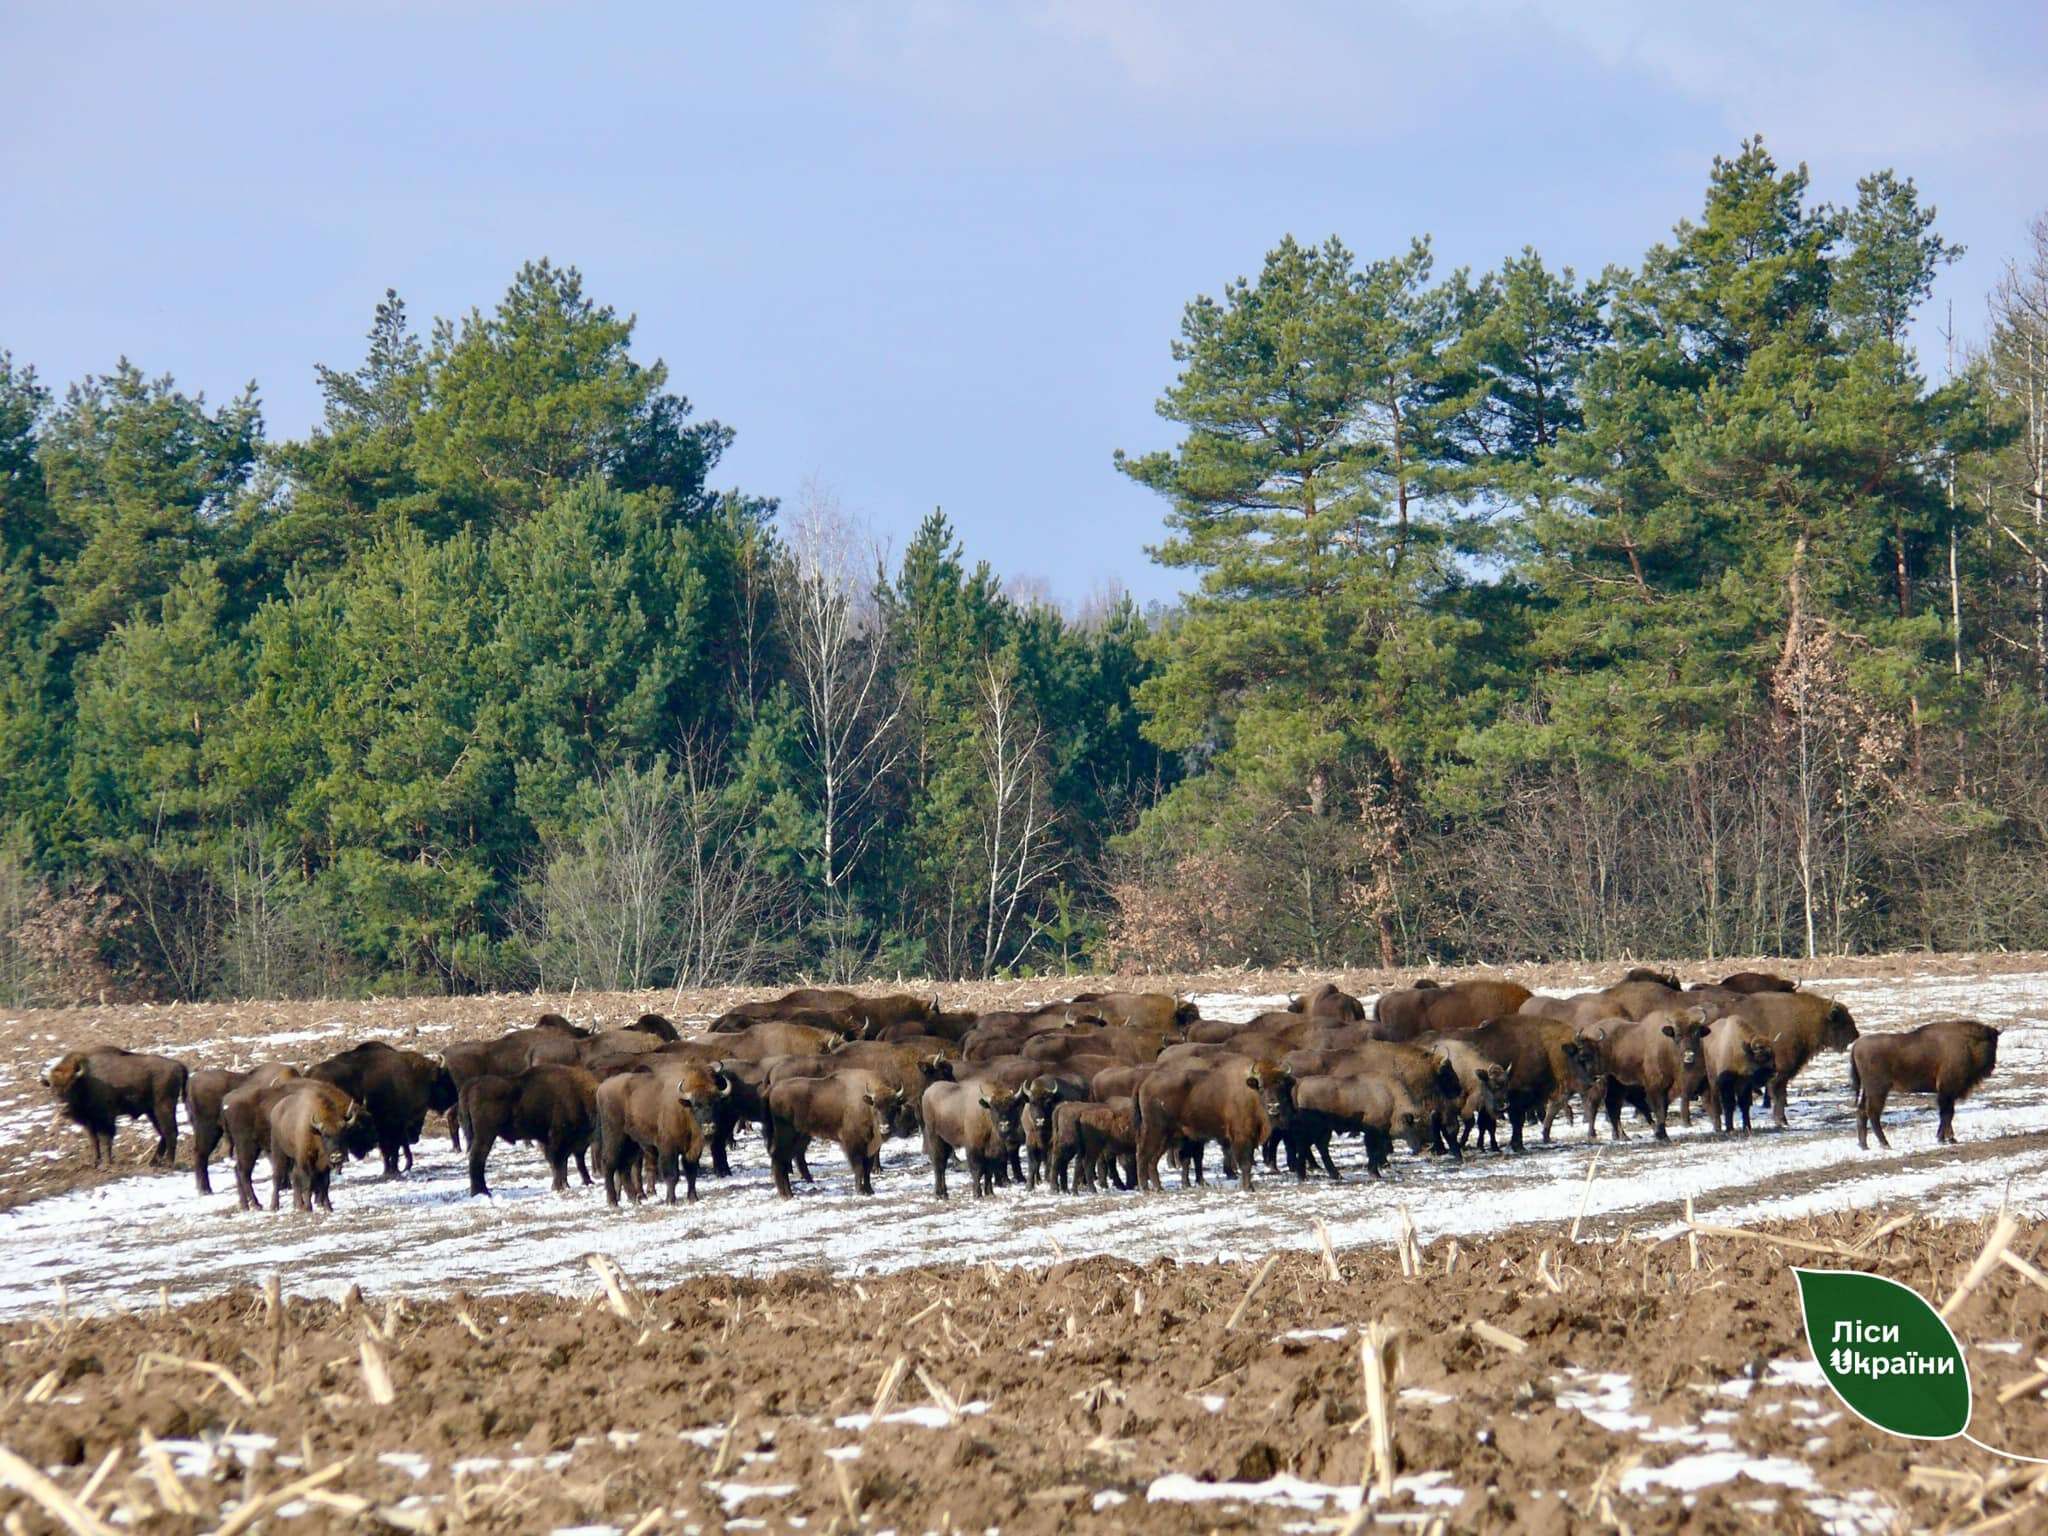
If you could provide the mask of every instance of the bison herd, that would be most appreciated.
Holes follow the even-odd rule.
[[[1673,1110],[1687,1126],[1700,1100],[1716,1133],[1748,1132],[1760,1100],[1783,1126],[1790,1083],[1819,1051],[1848,1050],[1860,1146],[1876,1132],[1891,1092],[1935,1094],[1941,1140],[1954,1141],[1953,1107],[1994,1068],[1998,1031],[1970,1020],[1941,1020],[1907,1032],[1862,1036],[1842,1004],[1757,972],[1683,987],[1674,976],[1638,970],[1603,989],[1555,999],[1503,980],[1424,981],[1382,994],[1371,1008],[1327,983],[1243,1024],[1204,1019],[1193,1003],[1158,993],[1098,992],[1025,1011],[949,1012],[933,1000],[809,988],[732,1010],[687,1040],[661,1015],[595,1032],[552,1014],[491,1041],[453,1045],[435,1056],[371,1040],[305,1068],[276,1062],[228,1072],[106,1046],[65,1055],[44,1078],[67,1114],[91,1135],[95,1163],[110,1161],[117,1119],[146,1118],[158,1133],[154,1162],[173,1161],[181,1101],[193,1135],[197,1188],[210,1193],[209,1162],[225,1141],[242,1209],[256,1208],[255,1161],[268,1156],[273,1210],[288,1183],[297,1209],[328,1208],[331,1172],[347,1158],[379,1153],[385,1178],[405,1173],[430,1115],[442,1115],[456,1150],[467,1147],[470,1193],[488,1195],[487,1161],[500,1142],[537,1144],[562,1191],[572,1160],[587,1185],[593,1147],[608,1202],[695,1194],[705,1161],[722,1178],[743,1129],[757,1128],[778,1194],[790,1196],[814,1141],[838,1143],[860,1194],[870,1194],[888,1140],[921,1140],[938,1198],[956,1165],[982,1198],[1004,1183],[1072,1190],[1161,1189],[1160,1164],[1170,1156],[1182,1184],[1202,1181],[1209,1147],[1247,1191],[1258,1167],[1340,1178],[1332,1143],[1355,1136],[1375,1178],[1397,1147],[1459,1161],[1470,1151],[1498,1150],[1501,1123],[1517,1153],[1532,1122],[1547,1142],[1557,1115],[1583,1105],[1589,1138],[1604,1114],[1612,1138],[1626,1138],[1625,1109],[1665,1140]]]

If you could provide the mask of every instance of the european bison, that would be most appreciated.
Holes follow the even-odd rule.
[[[1498,1017],[1514,1014],[1532,995],[1528,989],[1512,982],[1484,979],[1463,981],[1448,986],[1428,985],[1390,991],[1378,997],[1372,1014],[1378,1039],[1408,1041],[1421,1033],[1468,1029]]]
[[[489,1196],[485,1175],[487,1159],[496,1140],[538,1142],[552,1172],[555,1192],[567,1191],[567,1162],[574,1156],[585,1185],[591,1182],[585,1153],[597,1133],[597,1079],[583,1068],[543,1063],[511,1076],[488,1075],[468,1082],[461,1090],[460,1111],[470,1139],[469,1160],[471,1196]]]
[[[1881,1146],[1890,1147],[1880,1119],[1892,1091],[1935,1094],[1938,1108],[1937,1142],[1956,1142],[1952,1119],[1956,1103],[1970,1093],[1995,1068],[1999,1030],[1970,1019],[1935,1021],[1906,1032],[1862,1036],[1850,1048],[1850,1083],[1857,1096],[1858,1147],[1867,1150],[1867,1131],[1874,1131]]]
[[[1188,1028],[1200,1020],[1199,1009],[1193,1002],[1163,993],[1102,992],[1077,994],[1070,1005],[1085,1010],[1109,1024],[1128,1026],[1177,1039],[1185,1037]]]
[[[1365,1021],[1368,1015],[1361,1000],[1338,989],[1334,984],[1326,982],[1318,984],[1289,1002],[1287,1011],[1304,1014],[1314,1019],[1344,1023]]]
[[[1237,1175],[1242,1191],[1252,1191],[1255,1156],[1277,1129],[1284,1129],[1291,1110],[1293,1078],[1277,1061],[1228,1057],[1215,1061],[1160,1067],[1142,1082],[1138,1096],[1139,1142],[1137,1162],[1140,1188],[1161,1189],[1157,1165],[1168,1146],[1184,1141],[1217,1141],[1224,1149],[1227,1167]]]
[[[1702,1013],[1675,1014],[1663,1011],[1639,1021],[1627,1021],[1591,1030],[1581,1038],[1596,1048],[1599,1073],[1605,1085],[1605,1107],[1613,1140],[1627,1139],[1620,1122],[1624,1098],[1640,1101],[1653,1123],[1655,1140],[1668,1141],[1668,1114],[1673,1096],[1685,1099],[1682,1090],[1685,1041],[1697,1053],[1699,1037],[1707,1027]]]
[[[221,1102],[221,1117],[233,1155],[239,1209],[261,1208],[253,1186],[253,1169],[258,1155],[268,1152],[272,1167],[272,1210],[277,1208],[284,1179],[292,1176],[296,1193],[325,1200],[327,1179],[345,1154],[344,1139],[364,1118],[362,1109],[340,1088],[319,1080],[292,1075],[265,1082],[250,1082],[228,1093]],[[302,1096],[309,1101],[282,1120],[274,1113],[285,1100]]]
[[[859,1195],[873,1195],[872,1173],[879,1167],[882,1145],[891,1135],[908,1136],[918,1131],[917,1115],[906,1093],[871,1071],[854,1069],[815,1078],[801,1077],[775,1083],[768,1089],[770,1159],[777,1193],[788,1199],[793,1193],[788,1174],[812,1138],[832,1140],[842,1146]]]
[[[1363,1138],[1370,1176],[1378,1179],[1397,1138],[1419,1155],[1427,1142],[1428,1121],[1399,1082],[1371,1073],[1351,1076],[1316,1076],[1297,1079],[1294,1088],[1292,1135],[1299,1138],[1304,1152],[1296,1168],[1297,1178],[1305,1179],[1316,1156],[1333,1182],[1341,1177],[1330,1155],[1329,1142],[1334,1133],[1356,1133]]]
[[[194,1141],[194,1165],[198,1192],[204,1196],[212,1193],[209,1168],[211,1158],[224,1137],[223,1102],[229,1093],[246,1086],[260,1087],[299,1075],[297,1069],[283,1064],[267,1064],[246,1070],[208,1068],[191,1071],[187,1078],[184,1102]]]
[[[457,1107],[456,1079],[445,1065],[419,1052],[369,1040],[313,1066],[306,1075],[335,1084],[363,1107],[366,1117],[351,1133],[350,1155],[361,1157],[374,1145],[382,1155],[384,1179],[399,1177],[401,1156],[407,1169],[412,1165],[412,1148],[421,1136],[428,1113],[446,1113]]]
[[[1551,1125],[1561,1096],[1588,1090],[1591,1080],[1585,1066],[1591,1049],[1582,1047],[1571,1026],[1552,1020],[1519,1015],[1496,1019],[1459,1036],[1487,1059],[1507,1069],[1499,1100],[1511,1126],[1511,1151],[1524,1151],[1523,1128],[1527,1121],[1541,1114],[1544,1141],[1549,1141]],[[1481,1143],[1490,1136],[1497,1151],[1497,1132],[1482,1120]]]
[[[1129,1170],[1130,1182],[1135,1183],[1136,1128],[1135,1103],[1130,1097],[1114,1097],[1103,1102],[1065,1101],[1053,1108],[1051,1124],[1051,1179],[1062,1192],[1077,1192],[1082,1186],[1095,1192],[1105,1181],[1127,1187],[1118,1170]]]
[[[1792,1078],[1821,1050],[1848,1050],[1858,1038],[1858,1030],[1846,1006],[1818,994],[1805,992],[1764,992],[1755,994],[1724,994],[1741,998],[1739,1012],[1771,1040],[1776,1061],[1770,1087],[1774,1124],[1782,1128],[1787,1122],[1787,1088]]]
[[[998,1177],[1006,1176],[1011,1159],[1022,1140],[1020,1123],[1024,1095],[986,1082],[938,1082],[927,1088],[921,1105],[924,1148],[932,1168],[936,1198],[947,1198],[946,1174],[952,1151],[960,1151],[977,1198],[992,1195]]]
[[[1748,995],[1770,992],[1795,992],[1798,988],[1798,981],[1769,973],[1753,972],[1739,972],[1723,979],[1718,985],[1721,989]]]
[[[92,1141],[93,1165],[111,1164],[118,1118],[149,1119],[158,1136],[151,1163],[166,1167],[174,1160],[177,1138],[177,1106],[187,1087],[188,1068],[172,1059],[109,1046],[65,1054],[41,1079],[60,1101],[68,1118],[86,1130]]]
[[[726,1079],[694,1063],[683,1063],[664,1073],[639,1068],[607,1079],[597,1087],[598,1157],[609,1205],[618,1205],[621,1176],[636,1202],[644,1193],[643,1166],[651,1160],[656,1175],[664,1182],[667,1204],[675,1204],[678,1175],[686,1181],[688,1201],[694,1202],[699,1168],[714,1125],[714,1103]]]
[[[1689,1062],[1685,1090],[1688,1095],[1703,1091],[1710,1117],[1718,1134],[1733,1132],[1736,1112],[1740,1110],[1745,1135],[1751,1131],[1751,1107],[1756,1090],[1768,1083],[1775,1070],[1775,1053],[1770,1041],[1739,1014],[1727,1014],[1712,1023],[1699,1043],[1697,1067]]]
[[[293,1189],[295,1211],[332,1210],[329,1191],[332,1172],[346,1160],[349,1137],[367,1118],[363,1109],[338,1087],[309,1078],[288,1080],[268,1108],[269,1150],[273,1180],[272,1209],[277,1209],[282,1185],[288,1176]]]

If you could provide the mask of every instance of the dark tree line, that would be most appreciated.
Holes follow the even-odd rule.
[[[496,307],[416,331],[395,294],[380,304],[359,366],[320,369],[325,420],[301,441],[269,441],[254,387],[218,406],[125,362],[58,395],[0,352],[0,987],[10,997],[676,984],[778,973],[970,975],[1115,963],[1156,966],[2048,945],[2039,878],[2048,826],[2048,223],[1994,294],[1985,344],[1926,363],[1906,340],[1949,247],[1911,182],[1880,172],[1831,209],[1755,142],[1714,167],[1703,209],[1633,267],[1582,278],[1525,250],[1490,273],[1437,275],[1427,240],[1380,261],[1284,240],[1257,275],[1188,305],[1162,410],[1178,446],[1117,461],[1168,507],[1158,557],[1194,588],[1176,609],[1143,617],[1124,599],[1072,615],[1005,589],[937,514],[888,558],[818,490],[785,507],[714,484],[731,430],[697,415],[572,269],[529,264]]]

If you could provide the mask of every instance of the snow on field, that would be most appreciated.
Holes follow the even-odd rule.
[[[2048,974],[1985,978],[1876,979],[1814,985],[1847,1003],[1866,1030],[1965,1012],[2005,1028],[1997,1074],[1958,1113],[1959,1148],[1936,1148],[1929,1101],[1898,1097],[1889,1112],[1893,1151],[1857,1152],[1844,1055],[1823,1055],[1793,1086],[1790,1129],[1716,1139],[1701,1120],[1661,1147],[1640,1131],[1618,1146],[1561,1123],[1550,1147],[1533,1139],[1527,1156],[1472,1155],[1463,1163],[1400,1157],[1384,1182],[1369,1181],[1354,1148],[1343,1184],[1264,1177],[1251,1197],[1219,1184],[1152,1195],[1067,1196],[1010,1189],[976,1202],[956,1177],[950,1202],[936,1201],[921,1153],[910,1143],[892,1143],[876,1197],[855,1197],[836,1148],[813,1147],[818,1184],[786,1202],[774,1196],[756,1139],[740,1143],[732,1180],[702,1179],[697,1205],[608,1210],[599,1188],[553,1194],[536,1150],[500,1147],[492,1159],[493,1200],[468,1197],[465,1162],[438,1137],[423,1145],[413,1176],[386,1184],[356,1164],[336,1179],[333,1214],[236,1213],[229,1172],[215,1165],[224,1194],[197,1198],[189,1172],[142,1175],[54,1196],[0,1215],[0,1316],[50,1307],[62,1281],[76,1304],[153,1302],[160,1284],[180,1298],[281,1274],[289,1291],[337,1297],[354,1283],[371,1293],[590,1288],[585,1255],[605,1252],[644,1285],[699,1272],[763,1272],[815,1265],[846,1273],[946,1262],[1034,1263],[1094,1253],[1207,1260],[1313,1245],[1318,1218],[1339,1246],[1392,1241],[1406,1206],[1423,1240],[1530,1223],[1569,1223],[1583,1206],[1594,1231],[1669,1230],[1690,1195],[1701,1218],[1734,1223],[1899,1202],[1942,1215],[1973,1215],[2007,1198],[2023,1208],[2048,1209]],[[49,1114],[31,1076],[0,1077],[0,1146]],[[1208,1016],[1246,1017],[1282,999],[1221,995],[1200,999]]]

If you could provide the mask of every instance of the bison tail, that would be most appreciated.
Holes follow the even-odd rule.
[[[1860,1077],[1854,1053],[1850,1052],[1849,1079],[1853,1097],[1860,1097]]]

